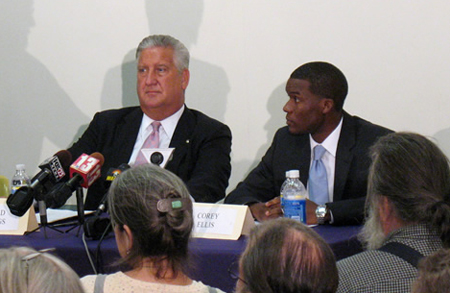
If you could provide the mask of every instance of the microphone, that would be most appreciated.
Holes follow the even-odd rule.
[[[104,185],[106,189],[110,189],[109,188],[114,180],[124,171],[130,168],[129,164],[123,163],[117,168],[110,168],[108,171]],[[106,211],[106,205],[108,194],[108,190],[104,195],[97,210],[96,215],[100,215],[102,213]]]
[[[165,168],[166,164],[172,159],[173,151],[174,153],[175,148],[169,148],[165,149],[161,148],[162,149],[143,149],[141,150],[144,155],[145,158],[149,158],[148,161],[153,164],[160,166],[161,168]]]
[[[84,223],[84,228],[85,236],[94,240],[99,239],[103,235],[108,234],[111,230],[110,219],[99,216],[104,212],[106,212],[107,206],[108,191],[104,195],[102,199],[98,208],[93,217],[87,219]],[[108,190],[111,185],[114,180],[124,171],[130,168],[129,164],[123,163],[117,168],[109,168],[104,185]]]
[[[150,157],[150,161],[152,164],[156,164],[156,165],[160,166],[161,164],[164,160],[164,156],[159,152],[154,152]]]
[[[47,159],[38,166],[42,170],[32,178],[30,186],[24,186],[20,188],[15,193],[10,195],[7,200],[7,204],[12,214],[20,217],[23,216],[33,203],[33,198],[41,202],[44,192],[59,181],[65,176],[64,168],[66,168],[70,163],[72,156],[70,152],[66,150],[61,150],[51,157]]]
[[[101,176],[101,167],[104,162],[104,156],[100,153],[96,152],[90,155],[82,154],[70,167],[70,180],[69,180],[63,184],[58,185],[46,196],[45,201],[49,208],[58,208],[64,205],[78,187],[83,187],[88,188]]]
[[[75,185],[79,184],[83,187],[88,188],[92,185],[92,183],[100,177],[101,173],[101,167],[104,162],[104,156],[100,153],[96,152],[90,155],[82,154],[70,167],[70,174],[71,178],[67,183]]]

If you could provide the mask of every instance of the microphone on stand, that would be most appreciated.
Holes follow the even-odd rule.
[[[43,188],[39,188],[35,197],[38,203],[38,207],[41,225],[41,226],[45,226],[48,224],[47,213],[47,208],[44,199],[44,195],[50,187],[59,181],[66,175],[63,169],[68,165],[66,164],[63,166],[60,162],[58,155],[58,153],[65,154],[61,156],[70,163],[72,156],[69,152],[64,150],[59,152],[54,156],[43,162],[39,167],[44,170],[51,170],[54,177],[50,176],[56,180],[51,180],[52,184],[50,185],[47,183],[43,183]],[[33,186],[33,183],[30,184]],[[35,178],[39,176],[37,175]],[[33,177],[32,183],[34,179]]]
[[[100,153],[96,152],[89,155],[83,153],[76,161],[74,161],[70,167],[70,180],[57,188],[47,196],[47,201],[52,202],[54,207],[64,204],[74,191],[76,191],[78,221],[79,227],[84,224],[84,215],[83,188],[89,188],[101,175],[101,167],[104,162],[104,156]],[[65,232],[69,232],[77,226],[74,226]]]
[[[106,211],[107,207],[108,190],[104,195],[101,201],[99,206],[96,211],[94,216],[86,220],[84,224],[84,231],[86,236],[95,240],[108,233],[112,230],[110,224],[110,218],[100,217],[101,214]],[[109,189],[113,181],[124,171],[130,168],[130,166],[124,163],[117,168],[110,168],[108,171],[105,182],[105,188]]]
[[[43,201],[43,196],[53,185],[61,180],[66,174],[64,170],[70,163],[72,156],[70,152],[66,150],[61,150],[51,157],[47,159],[38,166],[42,170],[32,178],[30,186],[24,186],[18,189],[15,193],[10,195],[7,200],[7,204],[12,214],[20,217],[23,216],[33,203],[33,199],[37,199],[38,203]],[[45,206],[45,202],[39,204],[40,214],[46,215]],[[46,219],[40,219],[46,221]]]
[[[157,149],[153,148],[151,149],[142,149],[141,152],[143,153],[145,158],[148,158],[148,162],[159,166],[164,169],[166,165],[172,158],[175,148],[159,148]]]
[[[105,181],[104,185],[107,190],[104,195],[97,209],[96,214],[97,215],[99,215],[107,210],[107,205],[108,191],[113,181],[124,171],[130,168],[129,164],[123,163],[117,168],[110,168],[108,171]]]
[[[101,175],[101,167],[104,162],[104,156],[100,153],[97,152],[90,155],[82,154],[70,167],[70,180],[56,186],[46,195],[45,202],[49,208],[58,208],[64,205],[71,196],[73,192],[77,190],[77,188],[82,187],[89,188]]]
[[[89,188],[92,184],[96,180],[101,176],[101,167],[104,162],[104,156],[100,153],[97,152],[90,155],[83,154],[71,165],[70,169],[70,173],[71,179],[67,182],[70,187],[76,189],[77,203],[77,210],[79,223],[81,226],[84,222],[84,215],[83,188]]]

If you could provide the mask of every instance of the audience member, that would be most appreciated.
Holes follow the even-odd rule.
[[[370,168],[366,206],[368,213],[368,217],[362,231],[361,237],[368,249],[364,252],[339,261],[338,266],[340,280],[338,292],[410,292],[412,284],[417,275],[417,263],[422,256],[427,256],[443,247],[448,247],[450,243],[450,172],[448,159],[438,147],[428,139],[418,134],[402,132],[388,135],[380,139],[371,149],[373,162]]]
[[[347,80],[342,72],[331,64],[324,62],[311,62],[298,67],[291,75],[285,87],[289,98],[283,109],[286,113],[287,126],[278,130],[269,149],[259,164],[225,199],[225,203],[247,204],[255,218],[260,221],[281,216],[282,212],[279,198],[281,186],[285,179],[285,171],[299,168],[301,180],[307,188],[310,194],[307,206],[307,218],[309,223],[322,223],[346,224],[361,223],[364,216],[364,203],[367,186],[367,177],[370,160],[367,149],[380,137],[392,131],[351,115],[342,109],[348,90]],[[325,152],[321,160],[319,155],[315,156],[314,152],[321,149]],[[317,157],[317,168],[312,162]]]
[[[37,251],[31,248],[23,247],[14,247],[6,249],[0,249],[0,293],[38,293],[49,292],[82,293],[84,292],[78,276],[67,264],[58,258],[50,254],[43,251]]]
[[[326,242],[313,230],[297,221],[285,218],[273,219],[255,227],[250,234],[249,241],[240,261],[240,277],[237,284],[237,292],[242,293],[276,293],[280,292],[287,293],[310,292],[320,293],[325,292],[336,292],[338,285],[338,274],[334,254]]]
[[[450,249],[441,249],[434,253],[422,259],[419,263],[419,270],[418,277],[414,283],[412,291],[414,293],[437,293],[446,292],[450,290]]]
[[[111,168],[116,168],[124,162],[134,166],[146,161],[140,148],[175,148],[173,155],[165,167],[180,177],[186,184],[193,198],[200,202],[216,202],[224,197],[231,170],[230,158],[231,146],[231,133],[229,127],[195,110],[189,109],[185,104],[185,91],[189,82],[189,52],[181,42],[171,36],[161,35],[152,35],[143,39],[137,49],[137,90],[140,106],[104,111],[96,114],[84,134],[69,150],[75,160],[83,153],[89,154],[100,151],[106,159],[101,171],[102,177],[89,188],[85,204],[85,209],[96,209],[106,191],[104,184],[107,172]]]
[[[187,188],[177,176],[170,172],[152,164],[144,164],[124,172],[114,180],[109,192],[108,206],[119,252],[122,258],[120,263],[128,265],[130,270],[109,275],[93,275],[82,278],[82,282],[87,292],[94,292],[94,287],[98,286],[103,287],[105,292],[222,292],[191,279],[186,275],[188,264],[188,243],[193,226],[192,205]]]

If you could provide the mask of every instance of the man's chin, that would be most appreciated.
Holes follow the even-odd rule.
[[[162,103],[163,103],[161,99],[157,96],[145,96],[144,99],[140,99],[140,103],[141,107],[148,108],[154,108],[161,107]]]
[[[295,135],[300,135],[306,133],[298,129],[288,125],[288,130],[290,134]]]

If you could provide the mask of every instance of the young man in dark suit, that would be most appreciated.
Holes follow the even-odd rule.
[[[363,211],[367,185],[367,178],[370,161],[368,151],[371,145],[380,137],[392,131],[351,115],[342,109],[348,90],[346,78],[340,70],[331,64],[324,62],[311,62],[301,66],[292,73],[286,84],[286,89],[289,99],[283,109],[286,113],[287,126],[279,129],[275,135],[272,144],[259,164],[225,199],[225,203],[248,204],[255,219],[261,221],[282,216],[280,201],[280,189],[285,177],[285,172],[292,169],[300,169],[300,179],[310,192],[309,179],[314,147],[321,145],[326,150],[322,159],[326,172],[327,181],[322,184],[327,192],[325,201],[318,204],[312,194],[307,202],[307,219],[309,223],[320,223],[331,222],[335,224],[361,223],[363,216]]]
[[[74,160],[83,153],[101,152],[105,158],[101,180],[97,180],[89,189],[85,204],[85,209],[96,209],[106,191],[104,181],[108,168],[116,168],[123,163],[134,165],[147,138],[155,131],[152,122],[159,121],[158,134],[158,148],[175,148],[172,157],[164,167],[176,174],[186,183],[193,198],[201,202],[216,202],[224,197],[231,170],[230,158],[231,146],[231,132],[228,126],[197,111],[187,108],[185,104],[185,91],[189,82],[189,52],[181,42],[171,36],[153,35],[142,40],[137,50],[137,90],[140,106],[100,112],[95,115],[88,128],[82,136],[69,150],[72,154]]]

